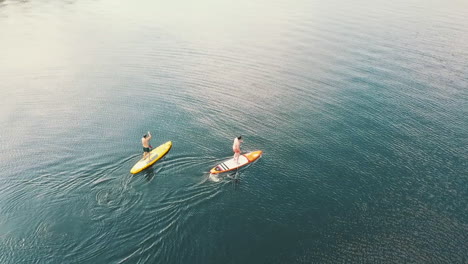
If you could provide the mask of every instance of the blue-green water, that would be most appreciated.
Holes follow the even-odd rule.
[[[0,1],[0,263],[468,263],[468,2],[452,0],[342,1],[212,1],[100,1]],[[261,149],[265,153],[259,161],[239,173],[239,183],[224,176],[220,182],[209,181],[208,169],[232,155],[232,139],[241,133],[244,137],[243,151]],[[169,154],[152,169],[133,176],[128,171],[141,156],[140,137],[149,129],[153,134],[153,147],[171,139],[175,144]]]

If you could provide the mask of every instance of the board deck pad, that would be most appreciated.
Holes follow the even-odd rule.
[[[145,160],[149,163],[155,160],[155,159],[159,157],[159,154],[157,153],[156,152],[153,156],[153,153],[150,153],[150,155],[149,159]]]
[[[249,163],[248,159],[245,156],[241,155],[240,155],[238,159],[238,162],[235,161],[234,158],[231,159],[221,163],[217,166],[220,170],[221,171],[225,171],[239,167],[240,167]]]

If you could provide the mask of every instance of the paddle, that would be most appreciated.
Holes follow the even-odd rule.
[[[152,148],[151,144],[149,144],[149,139],[148,141],[149,146],[152,150],[153,146]],[[151,139],[151,135],[149,130],[148,132],[147,132]]]

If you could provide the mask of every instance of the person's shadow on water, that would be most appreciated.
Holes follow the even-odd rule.
[[[145,169],[144,176],[145,178],[148,182],[152,180],[156,173],[155,174],[155,169],[152,167]]]
[[[232,181],[234,188],[234,189],[238,189],[240,182],[240,174],[238,170],[235,170],[235,172],[232,172],[227,175],[227,176],[231,181],[232,179]]]

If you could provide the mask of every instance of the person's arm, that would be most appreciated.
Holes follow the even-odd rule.
[[[148,130],[148,137],[149,135],[148,140],[148,141],[152,138],[151,134]]]

